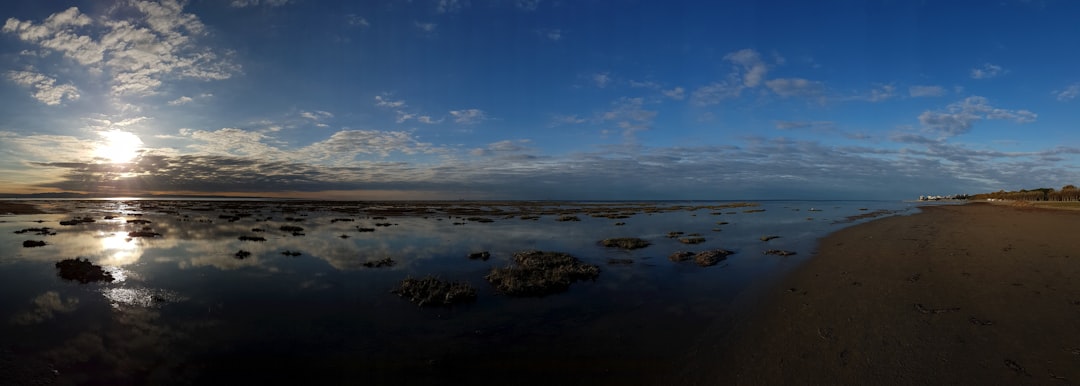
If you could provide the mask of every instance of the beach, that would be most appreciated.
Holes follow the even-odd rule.
[[[976,203],[965,205],[926,207],[919,214],[885,218],[841,230],[822,239],[815,257],[766,290],[755,310],[726,332],[717,332],[713,342],[702,342],[691,354],[709,361],[683,373],[687,384],[1065,384],[1080,382],[1080,239],[1075,236],[1080,212]]]

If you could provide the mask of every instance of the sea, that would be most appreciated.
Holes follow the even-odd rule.
[[[879,218],[919,213],[918,206],[948,204],[904,201],[739,201],[553,202],[345,202],[111,199],[30,201],[50,214],[0,215],[0,376],[10,384],[175,384],[290,382],[310,384],[546,384],[662,383],[669,375],[687,371],[687,356],[724,343],[712,340],[744,317],[781,277],[813,257],[819,238],[837,230]],[[533,250],[564,252],[600,269],[596,279],[573,282],[566,291],[540,296],[512,296],[498,292],[485,278],[492,270],[513,265],[514,253]],[[447,306],[420,306],[393,292],[404,279],[428,277],[467,283],[477,290],[475,301]],[[109,272],[114,281],[84,283],[59,277],[57,261],[83,258]],[[669,260],[673,252],[717,249],[734,252],[712,267]],[[635,236],[651,243],[648,247],[630,250],[602,246],[601,239]],[[45,246],[25,247],[24,241],[45,241]],[[387,259],[395,264],[379,267],[371,263]],[[687,238],[704,238],[699,244],[684,244]],[[487,259],[468,257],[486,251]],[[765,254],[770,250],[794,254]]]

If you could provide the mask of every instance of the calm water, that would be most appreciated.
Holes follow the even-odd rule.
[[[146,201],[38,201],[52,215],[0,215],[0,353],[3,357],[0,378],[73,384],[181,384],[214,381],[255,382],[287,379],[320,383],[537,383],[650,382],[682,367],[683,354],[703,331],[741,311],[731,305],[757,284],[774,280],[812,255],[818,237],[866,219],[849,221],[845,218],[884,209],[894,215],[915,213],[915,202],[764,201],[757,207],[643,212],[641,208],[721,205],[725,202],[663,202],[646,205],[619,204],[622,212],[639,209],[627,219],[594,218],[580,210],[598,203],[545,205],[550,212],[577,214],[579,222],[558,222],[554,213],[533,220],[506,217],[510,204],[471,205],[488,213],[493,223],[466,222],[438,207],[423,214],[373,219],[366,205],[346,203]],[[493,268],[508,265],[514,252],[533,249],[567,252],[602,269],[597,281],[574,283],[568,292],[539,298],[513,298],[495,293],[483,277]],[[420,308],[389,292],[404,278],[428,275],[470,282],[479,292],[475,303],[446,308]],[[111,283],[80,284],[58,278],[55,261],[81,256],[105,267],[118,279]],[[668,261],[667,255],[679,250],[696,251],[719,247],[738,252],[712,268]],[[631,252],[602,247],[597,241],[612,237],[641,237],[654,244]],[[701,234],[707,242],[686,246],[666,234],[673,231]],[[391,268],[365,268],[362,263],[388,257],[398,262]],[[127,233],[147,226],[162,237],[130,239]],[[20,229],[50,226],[56,235],[15,234]],[[62,227],[59,221],[86,216],[96,222]],[[468,260],[468,252],[490,251],[490,261]],[[303,236],[278,230],[283,224],[304,227]],[[787,257],[762,254],[772,248],[798,252]],[[45,247],[23,248],[23,240],[45,240]],[[633,265],[608,265],[609,258],[631,258]],[[262,242],[237,240],[242,235],[266,237]],[[220,217],[239,213],[248,215],[235,221]],[[241,248],[252,254],[241,260],[234,256]],[[766,243],[758,239],[766,234],[781,236]],[[133,218],[151,221],[148,225],[128,224]],[[296,257],[281,255],[286,250],[302,252]],[[375,232],[358,232],[357,227],[377,228]]]

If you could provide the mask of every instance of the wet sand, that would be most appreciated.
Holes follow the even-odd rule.
[[[0,202],[0,214],[12,214],[16,215],[29,214],[40,214],[44,213],[35,206],[30,204],[15,203],[7,202]]]
[[[926,207],[917,215],[886,218],[839,231],[823,239],[815,257],[777,284],[769,286],[759,307],[729,332],[716,332],[715,344],[703,344],[693,350],[696,359],[684,374],[685,383],[708,384],[1080,384],[1080,240],[1077,236],[1080,212],[975,203],[957,206]]]

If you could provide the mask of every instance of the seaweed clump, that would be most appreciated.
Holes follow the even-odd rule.
[[[500,292],[512,296],[543,296],[566,291],[572,283],[581,280],[591,280],[596,278],[600,271],[598,266],[584,263],[569,254],[558,252],[534,251],[526,251],[513,254],[516,265],[502,268],[495,268],[484,278]]]
[[[475,301],[477,294],[476,290],[466,282],[447,282],[430,275],[420,279],[410,278],[404,279],[396,289],[392,290],[392,292],[420,306],[449,306],[455,304]]]
[[[88,259],[73,258],[59,261],[54,265],[58,270],[58,274],[62,279],[76,281],[84,284],[97,281],[112,282],[114,279],[110,273],[104,271],[102,267],[91,263]]]
[[[652,244],[644,239],[636,238],[614,238],[610,239],[601,240],[601,244],[606,247],[616,247],[624,249],[638,249],[647,247]]]

